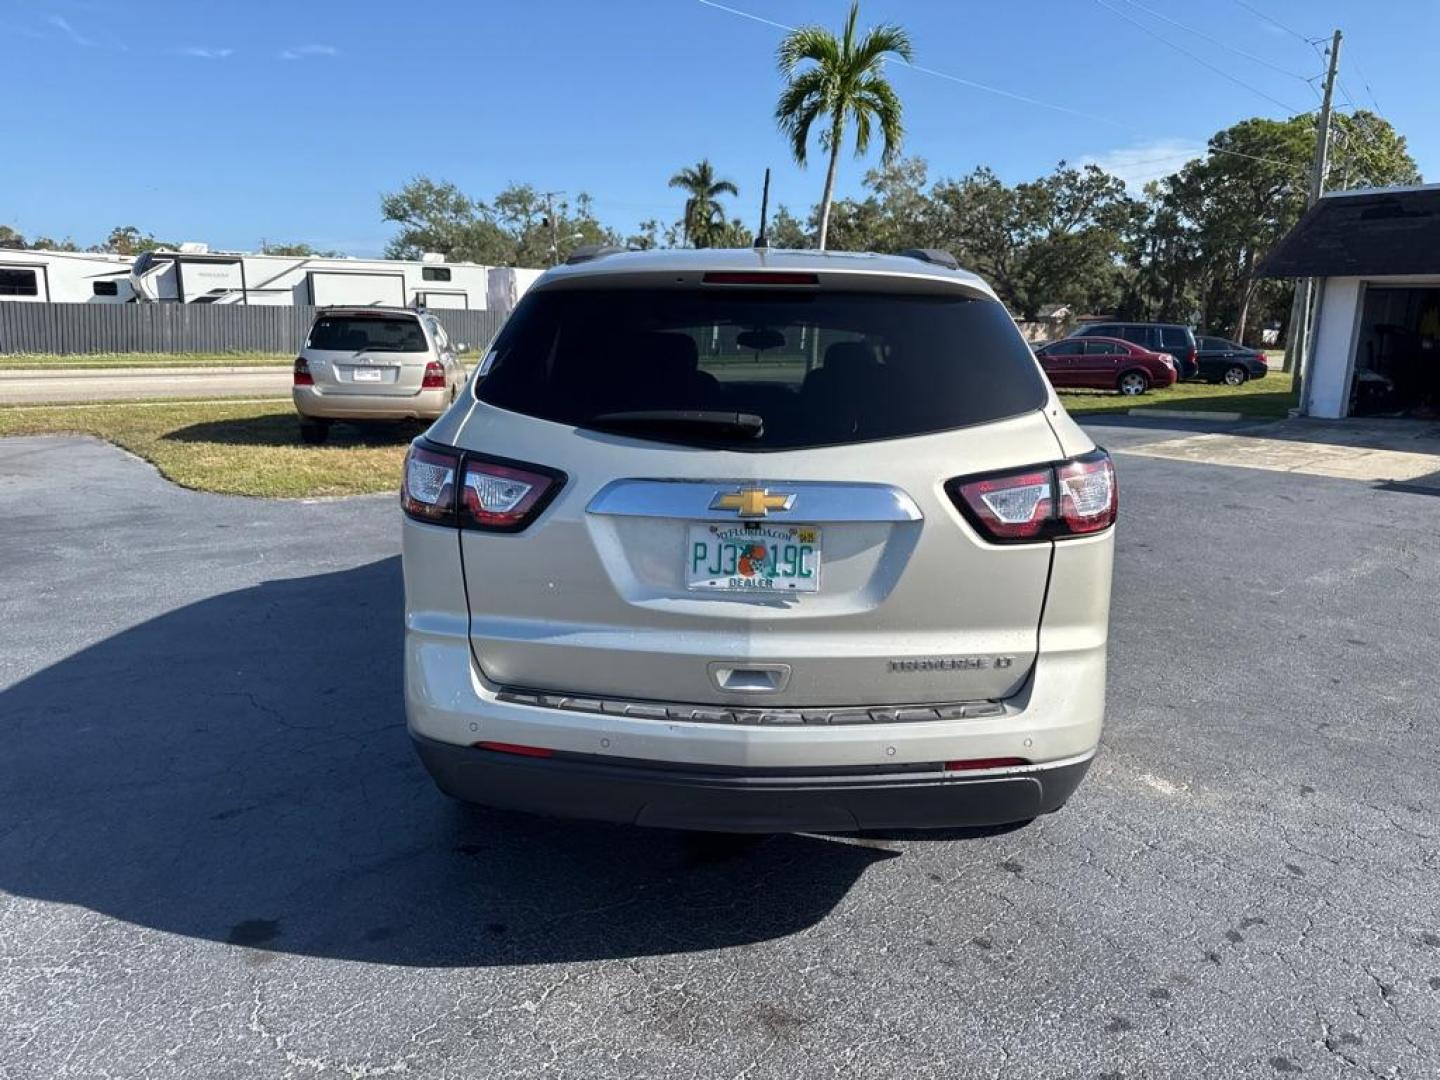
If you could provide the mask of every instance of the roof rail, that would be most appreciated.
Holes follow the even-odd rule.
[[[626,251],[624,247],[602,244],[591,244],[578,247],[565,259],[565,265],[574,265]]]
[[[912,258],[953,270],[959,270],[959,262],[949,250],[929,248],[910,248],[899,252],[899,256]]]

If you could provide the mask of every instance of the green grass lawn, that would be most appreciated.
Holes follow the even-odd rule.
[[[328,445],[316,447],[300,444],[297,414],[289,402],[234,403],[208,402],[119,403],[78,406],[0,406],[0,436],[47,434],[83,434],[101,437],[153,463],[166,478],[185,487],[226,494],[287,498],[349,495],[397,490],[406,446],[423,428],[423,424],[369,425],[363,428],[336,422]]]
[[[1161,390],[1154,390],[1137,397],[1125,397],[1115,392],[1076,390],[1061,391],[1059,396],[1067,411],[1076,416],[1094,413],[1143,413],[1149,409],[1173,410],[1177,409],[1212,412],[1237,412],[1246,417],[1283,419],[1296,404],[1291,375],[1273,371],[1263,379],[1249,381],[1239,387],[1201,383],[1183,383]]]
[[[85,354],[14,354],[0,355],[0,371],[31,370],[41,371],[92,368],[115,369],[142,367],[287,367],[294,363],[294,354],[238,352],[234,353],[113,353]]]

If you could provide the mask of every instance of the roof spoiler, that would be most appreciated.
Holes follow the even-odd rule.
[[[602,244],[593,244],[579,246],[568,256],[565,262],[566,265],[575,265],[611,255],[625,252],[627,249],[619,246]]]
[[[959,262],[949,250],[929,248],[911,248],[902,250],[898,254],[903,257],[907,257],[953,270],[959,270]]]

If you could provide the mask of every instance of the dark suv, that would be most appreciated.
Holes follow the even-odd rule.
[[[1197,340],[1192,328],[1179,324],[1106,322],[1082,326],[1072,332],[1068,337],[1095,336],[1124,339],[1153,352],[1167,353],[1174,357],[1179,379],[1183,380],[1195,378],[1200,374]]]

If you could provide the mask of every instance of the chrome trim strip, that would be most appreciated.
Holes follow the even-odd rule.
[[[697,521],[742,521],[736,511],[711,509],[711,503],[720,495],[747,488],[768,488],[772,493],[794,495],[786,509],[769,511],[764,520],[819,524],[835,522],[893,522],[918,521],[924,518],[911,496],[893,486],[881,484],[807,481],[790,483],[770,480],[741,480],[727,479],[701,482],[685,480],[627,479],[609,482],[591,500],[586,511],[599,515],[664,518]]]
[[[827,726],[932,722],[992,718],[1005,715],[1008,710],[1002,703],[990,701],[951,702],[915,705],[826,707],[738,705],[716,704],[702,705],[623,699],[605,699],[584,695],[505,688],[498,688],[495,694],[496,700],[508,704],[572,712],[613,715],[662,721],[751,726]]]

